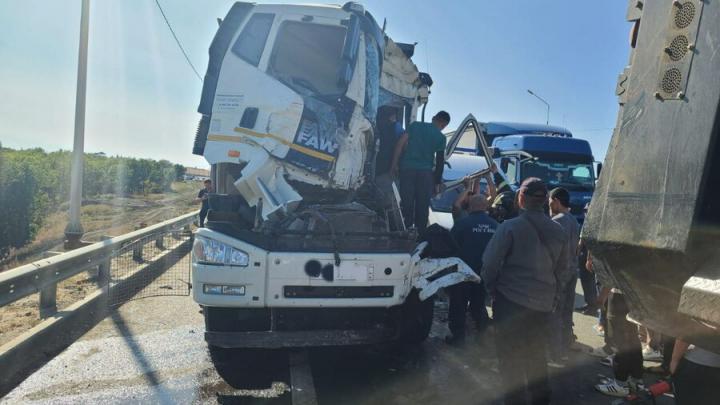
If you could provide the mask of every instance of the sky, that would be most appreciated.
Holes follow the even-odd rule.
[[[430,72],[434,81],[426,115],[430,116],[439,110],[446,110],[452,115],[451,129],[470,112],[481,121],[545,122],[546,106],[527,92],[529,88],[551,104],[550,123],[567,127],[575,136],[590,141],[596,160],[603,160],[617,113],[617,99],[614,94],[617,77],[627,63],[629,23],[625,21],[626,1],[515,0],[511,1],[467,0],[369,0],[360,2],[381,22],[387,19],[387,34],[397,42],[418,42],[413,59],[421,71]],[[208,166],[203,158],[191,154],[195,131],[200,115],[196,112],[202,86],[181,53],[153,0],[91,0],[85,143],[85,151],[116,155],[161,159],[198,167]],[[0,2],[0,144],[14,148],[42,147],[47,150],[72,149],[80,12],[80,0],[6,0]],[[220,0],[159,0],[167,16],[195,67],[203,76],[208,62],[207,50],[217,28],[216,18],[224,17],[234,1]]]

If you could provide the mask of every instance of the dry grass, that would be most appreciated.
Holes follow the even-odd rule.
[[[100,241],[103,235],[116,236],[150,225],[179,216],[199,207],[193,200],[201,186],[201,182],[173,183],[173,192],[143,196],[124,197],[102,196],[83,206],[81,212],[81,221],[85,230],[84,241]],[[7,270],[40,259],[46,251],[62,251],[62,246],[67,216],[66,212],[57,212],[50,215],[32,243],[16,251],[12,259],[0,264],[0,271]],[[1,308],[0,309],[0,345],[6,343],[39,323],[38,294],[34,294]],[[84,271],[58,284],[57,303],[59,311],[97,289],[94,279]]]
[[[169,219],[198,208],[197,204],[193,201],[198,191],[202,186],[200,182],[177,182],[172,185],[173,192],[168,193],[141,195],[126,197],[117,197],[110,195],[94,197],[91,201],[86,201],[81,210],[81,222],[85,231],[84,240],[93,242],[101,240],[102,236],[117,236],[145,226],[154,224]],[[58,211],[48,216],[33,242],[13,252],[10,258],[0,264],[0,271],[16,267],[42,258],[42,254],[47,251],[61,251],[64,238],[64,230],[67,223],[67,211]]]

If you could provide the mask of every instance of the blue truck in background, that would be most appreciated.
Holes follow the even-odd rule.
[[[595,162],[590,145],[587,141],[573,137],[571,132],[565,128],[551,125],[504,122],[484,122],[486,143],[493,149],[493,159],[512,184],[518,185],[527,177],[538,177],[545,181],[550,189],[561,187],[566,188],[571,194],[571,211],[582,224],[584,220],[584,206],[591,200],[595,185],[596,178],[601,168],[600,163],[595,170]],[[457,152],[472,153],[478,150],[477,141],[474,136],[462,136],[456,149]]]

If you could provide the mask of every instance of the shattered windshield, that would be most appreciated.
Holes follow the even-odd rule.
[[[304,94],[331,95],[336,95],[344,93],[344,89],[339,80],[339,70],[343,46],[346,34],[346,27],[297,22],[285,22],[281,27],[277,36],[270,67],[270,72],[295,90]]]
[[[560,186],[571,189],[593,189],[595,181],[592,164],[586,163],[559,162],[537,161],[528,161],[523,163],[523,178],[533,177],[537,177],[543,180],[550,185],[555,186]]]

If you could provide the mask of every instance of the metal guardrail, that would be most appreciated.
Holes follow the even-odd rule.
[[[150,236],[174,232],[188,227],[198,215],[196,211],[139,230],[99,242],[65,253],[31,263],[0,273],[0,307],[1,307],[33,294],[40,293],[40,318],[46,318],[53,315],[57,312],[56,296],[58,283],[82,272],[97,268],[99,286],[107,285],[110,280],[112,259],[129,245],[133,245],[133,258],[137,260],[143,260],[143,248],[144,242],[156,244],[160,242]]]

